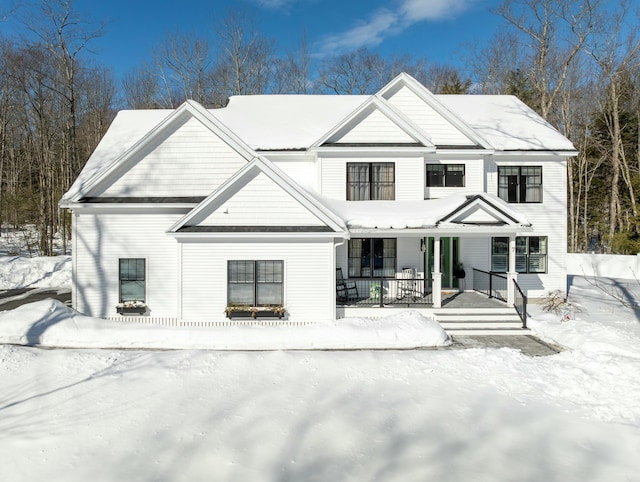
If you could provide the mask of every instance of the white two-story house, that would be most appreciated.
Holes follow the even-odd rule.
[[[325,322],[356,314],[380,316],[394,309],[437,310],[450,295],[476,289],[514,304],[519,296],[541,297],[551,290],[566,290],[566,159],[577,153],[570,142],[514,96],[434,95],[410,76],[402,74],[372,96],[284,95],[234,96],[226,108],[209,110],[190,100],[175,110],[140,110],[120,112],[60,205],[72,211],[73,308],[95,317],[144,317],[146,321],[175,324],[208,324],[243,316],[279,316],[291,323]]]

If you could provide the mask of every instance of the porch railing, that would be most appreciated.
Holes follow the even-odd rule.
[[[431,284],[425,284],[424,278],[385,278],[357,279],[351,278],[345,281],[350,286],[349,290],[339,292],[336,300],[338,305],[357,306],[367,307],[376,306],[382,307],[387,306],[407,306],[428,305],[432,304]]]
[[[484,294],[491,298],[495,298],[507,302],[507,278],[505,275],[481,270],[474,268],[473,271],[473,290]]]
[[[515,279],[513,281],[514,287],[515,299],[514,306],[520,317],[522,321],[522,326],[525,330],[527,327],[527,297],[522,290]]]

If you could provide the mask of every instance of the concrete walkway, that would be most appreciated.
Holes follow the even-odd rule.
[[[457,335],[453,336],[454,343],[448,348],[455,349],[461,349],[478,348],[482,349],[489,348],[493,349],[508,348],[519,350],[525,355],[534,357],[554,355],[563,351],[562,347],[556,346],[545,342],[531,335],[482,335],[478,336],[466,335]]]

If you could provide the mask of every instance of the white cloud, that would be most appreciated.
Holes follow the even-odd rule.
[[[396,35],[413,24],[424,21],[433,21],[444,20],[452,18],[469,8],[476,0],[396,0],[396,10],[380,9],[371,14],[367,20],[360,20],[351,28],[343,32],[326,36],[318,43],[317,50],[319,56],[329,55],[338,52],[379,45],[386,38]],[[261,0],[272,2],[284,2],[288,0]]]
[[[321,42],[322,45],[320,49],[323,54],[329,54],[338,51],[353,50],[365,46],[375,46],[382,42],[384,38],[394,34],[398,27],[400,18],[397,14],[385,9],[382,9],[372,15],[370,19],[366,21],[360,21],[353,27],[347,31],[339,34],[329,35],[324,38]]]
[[[452,18],[467,9],[474,3],[473,0],[401,0],[399,9],[407,24],[409,25],[420,21],[429,20],[439,20]]]
[[[298,0],[256,0],[259,5],[266,8],[273,9],[285,9],[289,7]]]

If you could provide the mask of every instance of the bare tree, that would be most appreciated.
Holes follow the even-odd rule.
[[[600,0],[504,0],[495,12],[515,28],[520,38],[519,44],[527,58],[527,63],[530,67],[533,81],[538,98],[538,110],[542,117],[548,120],[552,109],[564,85],[570,67],[587,42],[598,20]]]
[[[124,75],[122,81],[122,89],[126,106],[132,109],[151,109],[160,107],[161,103],[159,99],[159,88],[157,78],[152,69],[147,63],[135,68]]]
[[[386,62],[380,55],[365,48],[360,49],[331,58],[325,59],[320,66],[316,86],[321,91],[326,91],[337,94],[370,94],[380,89],[387,79]]]
[[[590,52],[599,70],[601,85],[606,87],[601,103],[601,112],[607,113],[604,117],[610,139],[610,151],[608,155],[611,173],[609,215],[608,252],[612,252],[614,236],[621,223],[621,207],[619,186],[621,176],[627,187],[634,215],[637,220],[638,214],[635,194],[622,136],[623,127],[620,118],[622,97],[624,90],[623,84],[630,72],[637,70],[640,66],[640,37],[637,33],[637,25],[629,30],[626,21],[629,17],[629,4],[622,2],[617,10],[609,10],[606,17],[600,19],[601,30],[599,35],[595,37],[590,45]]]
[[[256,94],[264,93],[269,91],[272,75],[272,67],[275,54],[275,41],[262,35],[256,28],[254,19],[247,11],[231,9],[226,17],[221,20],[217,27],[217,57],[213,78],[216,92],[224,97],[223,103],[226,103],[226,98],[231,95]],[[217,104],[221,104],[221,99],[216,99]]]

